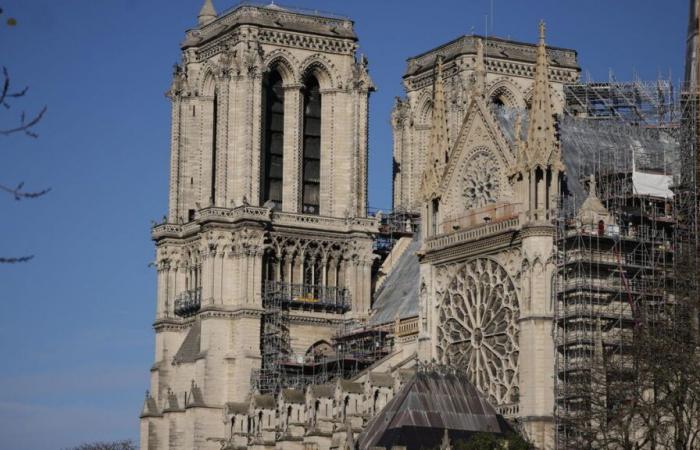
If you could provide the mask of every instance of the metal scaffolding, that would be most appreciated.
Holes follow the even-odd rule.
[[[613,400],[605,393],[610,383],[631,378],[634,368],[629,350],[640,327],[650,326],[672,300],[674,259],[678,236],[675,232],[678,220],[677,197],[669,189],[677,183],[683,130],[680,122],[681,106],[673,97],[673,86],[666,82],[596,83],[566,87],[567,114],[560,123],[560,135],[568,179],[562,188],[557,224],[556,247],[557,273],[553,292],[555,312],[556,440],[559,448],[584,448],[595,443],[599,427],[595,411]],[[583,223],[579,216],[580,208],[591,188],[607,210],[609,222]]]
[[[330,287],[292,284],[274,281],[265,281],[263,293],[263,305],[264,309],[261,327],[261,368],[251,373],[251,386],[262,393],[276,393],[283,388],[291,388],[302,389],[309,385],[327,383],[337,378],[349,378],[376,362],[390,352],[392,335],[386,330],[378,329],[367,329],[355,326],[347,321],[341,321],[335,335],[327,347],[321,347],[306,355],[295,355],[292,349],[290,331],[293,311],[311,311],[342,314],[350,309],[350,297],[347,289]]]

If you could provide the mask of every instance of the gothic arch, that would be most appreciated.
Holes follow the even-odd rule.
[[[446,209],[454,212],[451,218],[457,218],[471,210],[478,209],[503,200],[508,195],[506,171],[507,163],[491,145],[476,145],[468,150],[464,155],[462,161],[456,161],[457,166],[448,185],[446,185],[444,204]]]
[[[198,94],[201,96],[213,96],[215,89],[216,85],[216,81],[215,70],[211,65],[208,64],[203,67],[201,73],[203,74],[200,78],[201,81],[199,85]]]
[[[317,80],[321,89],[331,89],[339,86],[338,77],[336,69],[332,62],[325,57],[319,54],[314,54],[305,59],[301,64],[300,75],[298,80],[299,84],[303,84],[305,80],[309,75],[313,75]]]
[[[500,103],[509,108],[521,108],[524,106],[524,102],[519,90],[513,83],[506,79],[502,78],[491,85],[489,88],[487,97],[494,103]]]
[[[276,49],[267,55],[263,63],[264,72],[275,70],[280,74],[284,84],[294,84],[299,78],[295,68],[299,65],[296,59],[290,53],[283,49]]]
[[[433,105],[432,96],[429,90],[425,90],[420,96],[417,103],[417,107],[415,111],[414,120],[415,125],[422,125],[426,126],[430,124],[432,116]]]
[[[327,356],[331,356],[334,352],[333,346],[326,340],[319,340],[314,343],[310,346],[306,352],[305,356],[313,357],[317,356],[322,357]]]

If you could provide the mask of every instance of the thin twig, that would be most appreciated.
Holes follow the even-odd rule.
[[[11,264],[22,263],[27,262],[34,258],[34,255],[27,255],[29,256],[13,257],[0,257],[0,264]]]
[[[24,182],[20,182],[16,188],[11,188],[0,183],[0,190],[8,193],[12,195],[16,201],[27,198],[31,199],[40,197],[48,193],[52,188],[48,188],[38,191],[23,191]]]

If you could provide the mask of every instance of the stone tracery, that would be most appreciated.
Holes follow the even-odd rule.
[[[463,195],[465,203],[467,209],[479,208],[497,201],[500,187],[500,171],[498,165],[491,156],[484,152],[480,152],[471,158],[467,165],[467,169],[463,177],[464,183]]]
[[[490,258],[478,258],[464,264],[451,280],[438,306],[437,351],[438,360],[442,363],[464,367],[471,381],[496,404],[516,403],[518,394],[518,329],[519,303],[513,282],[504,268]]]

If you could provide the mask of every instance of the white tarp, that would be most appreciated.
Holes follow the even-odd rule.
[[[632,175],[632,179],[634,188],[634,193],[638,195],[644,195],[665,198],[673,198],[673,193],[670,188],[672,181],[672,176],[668,175],[644,172],[634,170]]]

